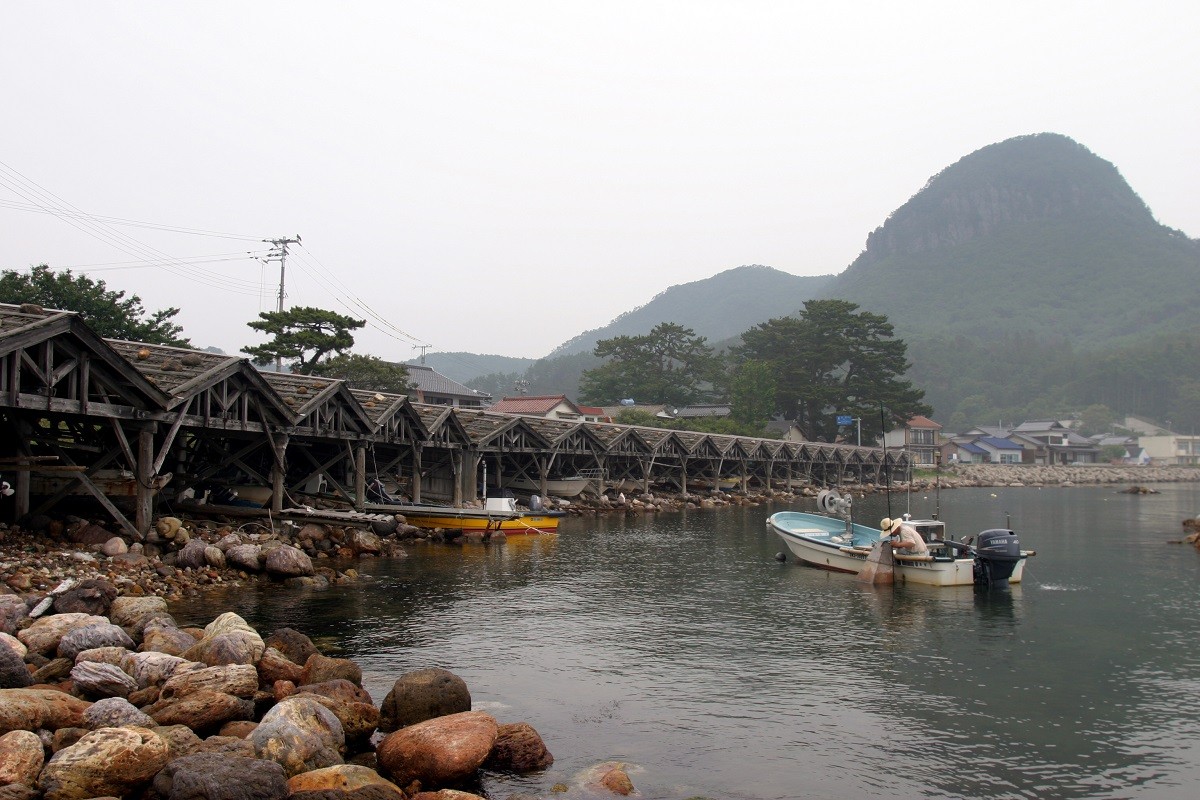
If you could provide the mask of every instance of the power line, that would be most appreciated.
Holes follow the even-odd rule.
[[[191,235],[247,241],[260,241],[259,237],[199,229],[195,229],[134,220],[118,217],[90,214],[83,212],[71,212],[60,209],[51,209],[35,203],[21,203],[9,200],[0,200],[0,206],[29,212],[87,218],[111,224],[117,224]]]
[[[76,229],[133,257],[145,260],[162,260],[163,268],[173,275],[226,291],[241,294],[257,294],[246,290],[238,283],[230,280],[219,274],[196,268],[196,265],[183,262],[168,254],[151,247],[116,230],[106,223],[74,206],[25,176],[0,160],[0,184],[16,195],[45,210]]]

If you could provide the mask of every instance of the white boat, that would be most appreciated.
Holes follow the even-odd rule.
[[[548,479],[546,483],[546,494],[553,497],[566,498],[576,497],[587,489],[593,478],[581,475],[576,475],[570,477],[555,479]],[[503,488],[509,490],[523,494],[541,494],[542,490],[539,481],[523,476],[503,479]]]
[[[1020,549],[1017,535],[1012,530],[996,529],[982,531],[974,545],[945,539],[945,524],[938,520],[905,520],[926,539],[929,550],[927,555],[905,555],[894,551],[894,573],[896,581],[937,586],[989,585],[1021,582],[1026,559],[1036,553]],[[769,528],[780,537],[797,560],[813,567],[856,575],[863,570],[874,546],[883,539],[880,530],[834,516],[802,512],[778,512],[768,519]]]

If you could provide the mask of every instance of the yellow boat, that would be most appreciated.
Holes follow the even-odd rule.
[[[372,511],[383,510],[403,515],[409,524],[428,529],[460,530],[466,532],[487,532],[502,531],[507,535],[532,535],[557,533],[560,518],[566,513],[558,511],[524,511],[517,509],[514,501],[510,498],[488,498],[484,508],[458,508],[429,505],[395,505],[369,504],[366,509]]]

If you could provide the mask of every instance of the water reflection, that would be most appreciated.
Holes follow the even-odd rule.
[[[540,795],[601,759],[623,759],[645,769],[634,778],[644,797],[790,798],[795,797],[1169,797],[1181,787],[1196,788],[1200,713],[1194,709],[1200,615],[1193,598],[1200,562],[1195,550],[1163,544],[1198,504],[1196,486],[1174,486],[1153,497],[1116,495],[1111,489],[960,491],[942,493],[944,516],[959,534],[1012,522],[1025,546],[1039,549],[1023,584],[1004,592],[919,586],[869,587],[849,577],[774,561],[781,545],[763,526],[770,508],[570,520],[560,536],[510,540],[507,546],[417,546],[408,560],[359,563],[373,581],[309,594],[257,589],[178,608],[180,618],[204,622],[228,606],[265,630],[287,625],[307,632],[362,664],[367,687],[379,701],[400,673],[424,666],[445,666],[466,679],[476,704],[506,721],[527,720],[544,736],[558,761],[547,773],[519,779],[487,775],[484,787],[496,798],[520,791]],[[915,743],[922,755],[899,769],[887,769],[882,745],[893,740]],[[865,498],[857,507],[864,518],[885,516],[881,498]]]

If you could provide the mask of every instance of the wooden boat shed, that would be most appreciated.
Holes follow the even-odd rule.
[[[403,395],[350,388],[341,380],[260,371],[245,357],[101,338],[76,313],[0,304],[0,474],[15,490],[11,497],[0,497],[0,519],[20,519],[84,495],[100,505],[136,540],[148,531],[159,497],[178,498],[212,485],[269,487],[271,511],[278,513],[301,494],[336,493],[360,508],[368,501],[367,488],[376,479],[403,486],[413,503],[441,500],[456,506],[478,498],[485,482],[490,495],[519,475],[544,488],[550,476],[591,475],[598,493],[615,486],[682,490],[686,486],[736,483],[743,491],[811,482],[824,485],[884,480],[885,471],[902,476],[909,466],[906,452],[833,444],[809,443],[499,414],[482,410],[414,403]],[[114,475],[128,486],[127,493],[113,493]]]

